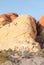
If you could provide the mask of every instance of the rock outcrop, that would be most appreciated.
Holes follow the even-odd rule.
[[[38,20],[37,25],[38,34],[42,34],[41,33],[44,28],[44,16],[43,16]]]
[[[4,14],[0,15],[0,65],[44,65],[44,49],[40,49],[43,48],[44,48],[44,16],[41,17],[37,23],[36,22],[35,18],[34,18],[31,16],[26,14],[18,16],[16,13],[6,13],[8,14]]]
[[[28,15],[22,15],[18,17],[14,20],[14,21],[9,24],[7,24],[0,29],[0,50],[6,49],[6,50],[10,48],[13,49],[22,50],[23,52],[26,48],[26,51],[28,48],[30,52],[38,52],[36,51],[40,50],[40,48],[39,43],[35,42],[34,40],[36,37],[37,33],[36,29],[36,25],[34,21],[33,17],[32,17]],[[3,47],[2,48],[2,46],[3,46]]]
[[[8,24],[18,17],[19,16],[15,13],[9,13],[7,14],[1,14],[0,17],[0,28],[5,25]]]
[[[11,20],[12,21],[18,17],[18,14],[14,13],[10,12],[12,13],[7,13],[7,16],[9,16]]]
[[[37,23],[37,30],[38,34],[37,37],[37,41],[41,43],[41,47],[43,48],[44,46],[44,16],[42,16]]]

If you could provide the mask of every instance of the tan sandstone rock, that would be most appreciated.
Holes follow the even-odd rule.
[[[39,50],[40,48],[39,43],[35,42],[34,40],[36,37],[37,32],[36,29],[36,25],[32,20],[31,16],[27,15],[22,15],[18,17],[11,23],[6,25],[0,29],[0,50],[12,48],[11,49],[23,50],[27,49],[25,50],[29,49],[31,52],[35,52]],[[3,47],[2,48],[2,46],[3,46]]]

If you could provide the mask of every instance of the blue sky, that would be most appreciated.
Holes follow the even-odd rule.
[[[44,16],[44,0],[0,0],[0,14],[11,12],[15,12],[20,15],[23,14],[27,14],[31,15],[37,19],[38,20],[43,14]]]

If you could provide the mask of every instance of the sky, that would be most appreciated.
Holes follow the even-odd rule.
[[[24,14],[28,14],[34,17],[36,17],[34,18],[38,20],[43,14],[44,16],[44,0],[0,0],[0,14],[2,14],[10,12],[14,12],[18,14],[19,15]]]

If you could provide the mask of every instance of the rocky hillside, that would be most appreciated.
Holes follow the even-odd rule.
[[[37,20],[33,17],[29,15],[25,14],[18,16],[18,14],[14,13],[8,13],[6,14],[1,14],[0,17],[0,65],[44,65],[44,16],[41,17],[38,21],[38,22],[36,22]]]

